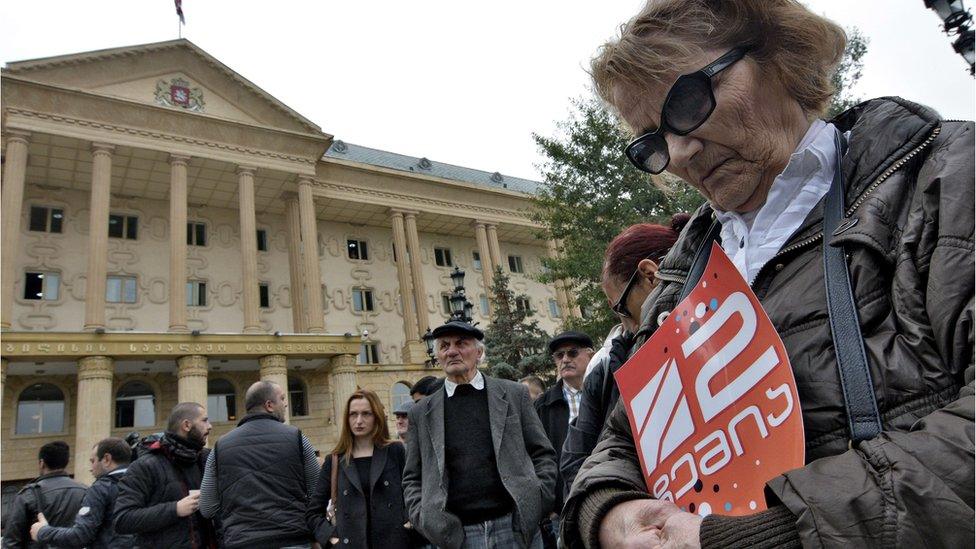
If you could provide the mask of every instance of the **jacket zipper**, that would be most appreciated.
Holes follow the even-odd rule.
[[[941,131],[941,125],[934,128],[932,132],[923,142],[893,164],[887,169],[857,198],[855,202],[845,213],[845,217],[849,217],[854,214],[874,190],[883,182],[934,141]],[[766,268],[779,258],[823,239],[823,232],[821,231],[816,234],[781,250],[766,263],[757,274],[753,281],[758,281]]]

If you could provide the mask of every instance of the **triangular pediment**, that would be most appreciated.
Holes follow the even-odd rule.
[[[319,127],[187,40],[180,40],[9,63],[3,72],[52,85],[83,90],[90,93],[214,116],[243,123],[300,132],[322,134]]]

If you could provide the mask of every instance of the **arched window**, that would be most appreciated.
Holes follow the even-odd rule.
[[[403,382],[398,382],[393,385],[391,389],[391,400],[392,408],[391,412],[396,410],[403,402],[412,402],[410,391],[411,386]]]
[[[18,401],[16,433],[23,434],[60,433],[64,431],[65,409],[64,394],[57,386],[47,383],[38,383],[30,386],[21,393]]]
[[[213,379],[208,381],[208,390],[207,411],[211,422],[219,422],[236,421],[236,396],[234,387],[227,379]]]
[[[304,385],[300,379],[288,377],[288,402],[290,414],[293,417],[308,416],[307,392]]]
[[[146,383],[142,381],[129,381],[120,388],[116,395],[115,427],[120,428],[152,426],[156,424],[155,395],[152,388]]]

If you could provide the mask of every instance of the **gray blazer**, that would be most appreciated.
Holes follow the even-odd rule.
[[[521,546],[528,546],[546,512],[553,504],[556,476],[555,453],[530,402],[526,388],[515,382],[484,376],[488,400],[489,415],[496,460],[502,482],[515,504],[514,517],[521,530]],[[448,549],[459,548],[463,541],[463,528],[459,518],[446,510],[448,485],[445,463],[444,416],[445,390],[442,388],[413,407],[409,413],[409,428],[405,467],[402,481],[406,505],[412,524],[433,544]]]

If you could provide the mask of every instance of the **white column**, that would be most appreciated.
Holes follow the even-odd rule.
[[[307,316],[305,308],[306,300],[304,274],[302,263],[302,246],[300,213],[297,195],[292,194],[286,198],[286,223],[288,230],[288,251],[291,301],[293,324],[293,331],[297,333],[303,333],[307,331]]]
[[[321,278],[318,255],[317,226],[312,189],[313,183],[312,177],[300,176],[299,181],[299,204],[302,238],[304,275],[307,291],[306,299],[307,305],[308,331],[312,333],[324,333],[325,327],[322,303]]]
[[[190,355],[177,358],[178,395],[177,397],[178,403],[187,402],[195,402],[205,407],[207,406],[208,357],[199,355]]]
[[[14,291],[20,241],[20,230],[30,134],[26,132],[8,130],[5,137],[6,145],[2,192],[2,218],[3,244],[0,248],[0,285],[2,293],[0,297],[0,328],[11,328]]]
[[[246,166],[239,166],[237,171],[238,181],[241,255],[242,259],[242,286],[244,322],[243,333],[258,333],[262,332],[259,317],[259,294],[257,274],[257,257],[256,218],[254,196],[254,180],[255,168]]]
[[[270,381],[279,385],[285,393],[287,399],[288,393],[287,360],[285,355],[267,355],[259,358],[260,379],[266,381]],[[286,411],[285,422],[288,423],[290,418],[290,402],[288,402],[289,407]]]
[[[114,368],[114,362],[111,358],[103,356],[87,356],[78,361],[76,422],[75,429],[74,461],[75,481],[90,485],[94,480],[89,470],[89,457],[93,446],[101,440],[110,436],[113,398],[112,391]]]
[[[404,211],[405,227],[413,290],[416,304],[416,314],[419,334],[425,333],[427,328],[436,328],[429,324],[429,317],[424,280],[422,274],[422,265],[418,231],[416,221],[416,212]]]
[[[187,246],[186,242],[187,220],[187,165],[190,158],[186,156],[176,155],[170,155],[171,178],[170,195],[170,266],[169,279],[170,283],[169,294],[169,332],[188,332],[185,290],[186,284],[186,264]]]
[[[98,143],[92,143],[92,157],[93,161],[91,189],[88,258],[85,305],[85,330],[92,330],[105,327],[105,298],[106,288],[108,227],[110,208],[111,174],[113,145]]]

